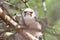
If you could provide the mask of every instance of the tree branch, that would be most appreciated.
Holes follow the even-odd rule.
[[[16,8],[15,9],[20,11],[24,10],[20,8],[15,5],[12,4],[5,1],[2,2],[8,5],[12,8]]]
[[[29,1],[25,0],[21,0],[25,5],[28,9],[29,5],[27,2]]]
[[[5,22],[11,24],[15,31],[19,33],[21,33],[27,38],[25,39],[32,40],[37,39],[29,33],[27,32],[25,32],[22,30],[16,28],[21,28],[20,24],[19,26],[18,24],[19,23],[17,23],[8,16],[9,15],[4,14],[3,10],[0,8],[0,18]]]

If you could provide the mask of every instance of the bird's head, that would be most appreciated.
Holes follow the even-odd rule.
[[[28,15],[32,17],[35,17],[35,13],[33,9],[30,8],[26,8],[23,12],[22,14],[23,16],[24,17]]]

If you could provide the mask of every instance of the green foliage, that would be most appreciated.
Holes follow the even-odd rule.
[[[49,15],[47,15],[49,23],[50,24],[52,25],[52,29],[47,28],[46,30],[52,33],[55,32],[56,34],[60,34],[60,0],[45,0],[47,9],[47,14]],[[43,15],[45,14],[43,9],[41,0],[29,0],[28,2],[29,6],[33,9],[35,9],[36,6],[37,8],[37,10],[39,14],[40,18],[46,17]],[[9,0],[9,3],[18,5],[20,7],[23,9],[27,8],[26,7],[24,3],[22,3],[21,0],[13,0]],[[45,33],[45,36],[46,40],[58,40],[58,38],[57,37],[52,35],[48,33]],[[14,9],[10,9],[10,12],[14,14],[15,13],[20,13],[20,12]],[[15,3],[19,2],[19,1],[21,2],[18,4]],[[50,26],[49,25],[49,27],[50,27]]]
[[[46,33],[45,36],[46,40],[59,40],[54,36]]]

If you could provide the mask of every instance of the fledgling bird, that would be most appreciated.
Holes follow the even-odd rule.
[[[40,29],[41,31],[42,27],[41,24],[38,21],[36,21],[36,14],[35,13],[34,10],[31,9],[31,8],[27,8],[24,10],[22,14],[24,20],[25,25],[27,25],[27,28],[33,28],[33,30],[25,30],[27,32],[31,33],[35,37],[40,40],[41,39],[41,40],[44,40],[42,39],[42,36],[43,35],[42,32],[36,31],[36,30],[34,30],[34,29]],[[41,38],[39,39],[39,38]]]

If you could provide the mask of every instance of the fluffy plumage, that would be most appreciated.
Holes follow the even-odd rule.
[[[24,19],[25,24],[29,27],[27,28],[34,28],[32,29],[36,28],[34,29],[40,29],[40,31],[42,26],[38,23],[40,22],[37,22],[35,18],[36,16],[35,12],[34,12],[35,11],[30,8],[27,8],[23,11],[22,15]],[[25,30],[25,31],[31,33],[33,36],[38,36],[36,37],[42,36],[42,32],[39,32],[35,30]],[[33,12],[31,15],[30,17],[29,15],[23,16],[26,14],[24,12]],[[38,34],[39,35],[37,35],[37,34]]]

